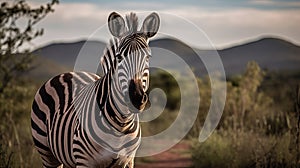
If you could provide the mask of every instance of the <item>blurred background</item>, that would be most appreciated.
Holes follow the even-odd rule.
[[[107,22],[107,18],[112,11],[116,11],[122,15],[132,12],[149,12],[168,13],[185,19],[192,23],[205,33],[211,43],[201,43],[197,35],[192,35],[187,39],[183,40],[163,35],[159,35],[150,41],[150,47],[160,47],[177,54],[195,71],[200,72],[196,74],[201,100],[198,115],[193,127],[182,141],[173,148],[159,155],[135,159],[138,167],[273,167],[300,167],[300,31],[300,1],[296,0],[233,0],[229,1],[213,0],[198,1],[194,0],[180,1],[126,1],[74,0],[0,0],[0,132],[0,167],[41,167],[41,163],[38,153],[34,148],[31,136],[30,115],[31,103],[38,88],[47,80],[53,76],[65,72],[72,71],[81,48],[85,45],[91,48],[90,54],[100,58],[109,36],[90,36]],[[198,137],[211,103],[211,84],[204,65],[195,64],[198,58],[195,52],[208,55],[216,49],[223,63],[226,75],[227,93],[226,103],[220,123],[212,135],[203,143],[198,142]],[[177,117],[180,104],[180,92],[177,82],[171,74],[163,70],[156,69],[151,72],[151,79],[150,88],[161,88],[167,96],[167,102],[166,107],[160,116],[149,122],[142,123],[142,132],[143,136],[155,135],[169,127]],[[171,34],[184,34],[185,28],[181,25],[168,20],[163,22],[172,23],[170,27],[163,27]],[[153,55],[167,54],[154,50]],[[169,60],[164,60],[163,64],[168,64]],[[170,68],[177,66],[172,64]],[[177,74],[183,78],[183,74]]]

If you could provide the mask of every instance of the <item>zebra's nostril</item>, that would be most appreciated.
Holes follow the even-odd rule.
[[[142,105],[143,104],[147,102],[148,101],[148,97],[146,93],[143,95],[142,103],[141,101]]]

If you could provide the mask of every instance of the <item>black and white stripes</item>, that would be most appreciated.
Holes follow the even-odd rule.
[[[152,13],[145,19],[142,31],[137,31],[137,18],[135,14],[131,14],[126,17],[127,27],[123,18],[118,14],[113,12],[109,18],[109,27],[111,32],[114,37],[110,42],[104,52],[101,62],[105,75],[101,78],[94,74],[85,72],[71,72],[62,74],[55,77],[46,82],[37,92],[32,105],[32,113],[31,117],[33,141],[36,147],[41,156],[44,167],[57,167],[62,164],[66,167],[133,167],[133,160],[140,143],[141,132],[137,113],[143,110],[148,99],[146,93],[149,83],[149,62],[150,50],[148,44],[148,38],[152,37],[157,32],[159,24],[158,14]],[[153,33],[146,32],[153,30],[157,31]]]

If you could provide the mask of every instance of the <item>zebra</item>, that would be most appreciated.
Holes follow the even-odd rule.
[[[31,114],[31,123],[33,142],[42,159],[43,167],[57,167],[62,165],[65,167],[134,167],[134,158],[141,141],[141,132],[139,123],[138,114],[143,111],[148,100],[147,92],[149,85],[149,62],[151,55],[151,51],[149,45],[149,38],[153,37],[158,31],[160,23],[160,19],[158,14],[154,12],[147,16],[144,20],[141,28],[138,32],[138,18],[135,13],[131,13],[124,18],[116,12],[112,12],[108,18],[108,24],[109,30],[113,37],[110,41],[105,50],[100,62],[104,75],[101,77],[93,73],[85,72],[69,72],[58,75],[50,79],[39,88],[33,100]]]

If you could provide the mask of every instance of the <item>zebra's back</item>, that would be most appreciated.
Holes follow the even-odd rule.
[[[31,118],[32,130],[32,134],[35,145],[42,158],[44,167],[57,167],[62,163],[68,167],[75,167],[75,161],[72,150],[74,130],[76,114],[73,109],[73,102],[75,97],[80,94],[81,90],[86,86],[94,82],[100,78],[95,74],[83,72],[70,72],[56,76],[49,80],[37,91],[32,106]]]

